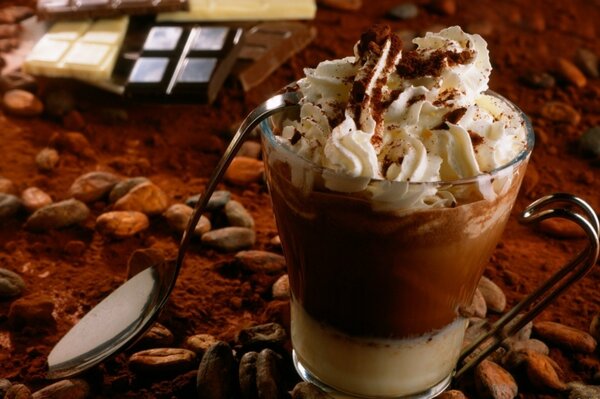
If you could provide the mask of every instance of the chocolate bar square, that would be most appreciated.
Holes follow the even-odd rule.
[[[215,98],[231,69],[240,49],[243,30],[241,28],[222,26],[205,26],[171,24],[154,26],[149,29],[137,59],[126,80],[125,95],[142,100],[153,100],[171,102],[212,102]]]
[[[44,19],[71,19],[111,17],[126,15],[155,14],[160,12],[188,10],[189,5],[187,0],[38,0],[37,5],[37,13],[39,18]]]

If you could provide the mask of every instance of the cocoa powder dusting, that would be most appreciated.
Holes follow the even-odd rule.
[[[170,206],[202,191],[229,138],[228,132],[254,107],[303,74],[303,67],[315,67],[319,61],[348,56],[361,33],[374,22],[385,21],[391,27],[367,31],[361,38],[359,52],[373,51],[369,43],[381,44],[391,31],[421,31],[436,26],[468,25],[486,20],[494,29],[493,34],[486,35],[493,67],[490,87],[515,103],[530,116],[538,138],[523,186],[502,239],[486,266],[485,274],[505,292],[508,310],[581,250],[585,242],[576,236],[564,237],[519,224],[516,216],[533,200],[548,193],[562,191],[578,195],[600,210],[598,163],[580,152],[578,140],[585,130],[600,124],[600,80],[589,76],[584,88],[558,78],[555,84],[540,87],[521,84],[524,73],[552,74],[557,53],[572,61],[579,47],[600,55],[600,41],[596,40],[600,10],[593,1],[459,1],[455,15],[440,15],[420,6],[418,16],[408,20],[388,20],[385,15],[398,1],[386,0],[365,3],[360,11],[341,11],[320,6],[315,20],[305,22],[318,27],[318,39],[279,68],[263,84],[246,93],[230,78],[213,105],[170,105],[135,104],[77,82],[39,80],[34,91],[46,103],[43,115],[22,117],[0,112],[0,175],[5,189],[17,194],[34,186],[50,195],[55,202],[70,199],[69,188],[78,177],[90,171],[112,172],[122,178],[145,176],[166,193]],[[20,296],[0,298],[0,376],[16,384],[24,384],[33,392],[51,384],[45,378],[46,359],[53,346],[81,317],[126,279],[128,258],[136,249],[153,248],[174,258],[180,239],[160,214],[149,218],[150,227],[128,238],[116,238],[98,233],[95,220],[102,214],[114,209],[107,196],[89,204],[89,214],[82,224],[36,233],[23,228],[29,214],[22,206],[13,216],[0,221],[0,267],[19,274],[26,284]],[[186,337],[206,333],[235,347],[241,329],[268,322],[279,322],[289,331],[289,300],[272,298],[272,285],[284,274],[248,271],[235,262],[235,254],[208,248],[195,237],[174,291],[158,321],[173,334],[172,348],[185,348]],[[133,348],[101,364],[82,377],[90,384],[90,398],[188,398],[196,396],[195,377],[201,354],[190,369],[167,375],[141,375],[130,369],[128,359],[137,349]],[[253,218],[256,240],[250,249],[281,253],[270,197],[259,170],[257,179],[237,184],[222,181],[218,189],[230,191],[232,198],[243,205]],[[536,319],[557,322],[586,332],[594,316],[600,313],[598,294],[600,275],[598,266]],[[563,382],[579,381],[599,385],[600,360],[597,353],[583,353],[547,342]],[[416,52],[405,52],[398,73],[407,78],[438,74],[443,63],[471,63],[472,52],[438,53],[427,63]],[[70,102],[83,119],[77,136],[63,124],[62,114],[52,113],[47,100],[55,92],[66,92],[75,98]],[[578,116],[576,125],[543,116],[544,105],[553,102],[567,103]],[[565,397],[562,392],[538,388],[518,377],[520,399],[557,399]],[[48,146],[57,150],[60,159],[49,166],[36,163],[36,156]],[[475,385],[467,379],[459,386],[470,398],[479,397]],[[15,311],[27,307],[12,305],[16,302],[35,304],[37,312],[15,315]],[[210,220],[215,229],[228,225],[222,213]],[[1,1],[0,5],[36,5],[33,0]],[[533,14],[548,24],[531,23]],[[297,376],[285,388],[291,392]],[[289,353],[290,343],[288,338],[283,345]],[[359,87],[353,96],[362,97]]]

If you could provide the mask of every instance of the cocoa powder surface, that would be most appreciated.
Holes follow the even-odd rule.
[[[473,23],[489,22],[493,33],[484,36],[489,45],[493,69],[490,87],[514,102],[530,116],[538,137],[525,182],[506,230],[484,273],[505,290],[509,308],[579,251],[584,241],[557,239],[517,222],[515,215],[534,199],[550,192],[563,191],[577,194],[600,210],[600,175],[598,167],[579,153],[576,140],[587,128],[600,124],[600,81],[591,78],[581,89],[559,79],[554,87],[535,89],[521,83],[521,77],[529,70],[554,73],[558,56],[571,59],[580,46],[600,55],[600,43],[597,39],[600,8],[597,1],[458,1],[457,13],[450,16],[431,13],[423,0],[417,2],[421,9],[417,18],[398,22],[384,16],[398,1],[367,2],[358,13],[321,8],[312,24],[318,27],[318,39],[288,62],[259,87],[247,93],[230,79],[214,104],[175,106],[134,104],[80,84],[63,81],[45,81],[40,84],[40,96],[59,87],[71,90],[87,126],[81,130],[91,143],[93,154],[62,152],[58,168],[51,172],[38,172],[34,156],[49,143],[54,133],[68,131],[59,121],[46,117],[29,119],[0,114],[0,174],[16,183],[19,192],[34,185],[49,193],[55,201],[69,198],[68,188],[77,177],[92,170],[111,171],[123,176],[145,175],[164,190],[175,204],[202,190],[226,143],[229,129],[252,109],[286,84],[303,76],[303,67],[314,67],[322,60],[347,56],[362,32],[375,22],[388,23],[393,30],[411,30],[418,32],[459,24],[467,29]],[[161,249],[169,256],[175,255],[179,239],[159,216],[151,219],[151,228],[133,237],[120,240],[105,238],[94,230],[94,219],[109,207],[102,201],[91,206],[92,214],[83,226],[43,233],[29,233],[22,228],[25,214],[1,223],[0,232],[0,266],[21,274],[28,285],[24,295],[44,295],[54,300],[56,326],[45,326],[43,331],[13,331],[6,322],[11,300],[0,301],[0,377],[38,389],[49,384],[44,378],[46,356],[52,347],[77,320],[126,279],[126,260],[135,249],[149,247]],[[174,333],[177,347],[187,336],[206,332],[231,343],[241,328],[269,321],[287,322],[287,301],[270,299],[270,286],[279,277],[223,268],[234,256],[199,246],[197,241],[192,246],[170,302],[159,320]],[[94,397],[162,398],[181,397],[181,379],[141,378],[130,372],[126,363],[131,351],[108,360],[85,376],[93,385]],[[590,274],[560,298],[539,317],[586,330],[594,314],[600,313],[600,297],[597,293],[600,276],[597,266]],[[251,213],[256,223],[257,241],[253,249],[280,251],[270,240],[277,234],[268,192],[261,182],[242,187],[222,183]],[[598,354],[579,354],[553,347],[550,355],[562,367],[565,381],[594,382],[593,377],[600,369]],[[582,115],[577,125],[542,118],[541,109],[549,101],[566,102]],[[523,387],[521,398],[560,398],[560,394],[542,393]],[[109,120],[104,110],[126,110],[129,119],[123,122]],[[85,251],[76,257],[64,250],[73,241],[85,242]],[[5,1],[0,6],[16,3]]]

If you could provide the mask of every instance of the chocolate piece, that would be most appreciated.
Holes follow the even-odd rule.
[[[169,25],[167,26],[155,26],[150,29],[126,80],[126,95],[143,99],[154,99],[172,101],[212,102],[230,71],[239,51],[242,33],[242,29],[222,26],[197,26]],[[124,59],[122,64],[126,64],[128,60]]]
[[[30,74],[56,77],[72,77],[87,80],[100,80],[110,78],[114,66],[117,59],[118,52],[125,35],[128,23],[128,16],[114,19],[105,19],[94,21],[63,21],[55,23],[34,47],[24,63],[24,70]]]
[[[313,19],[316,12],[316,7],[315,0],[296,0],[292,1],[270,0],[189,0],[189,11],[185,12],[163,13],[158,16],[157,21],[162,22],[216,21],[280,20],[307,19]]]
[[[316,28],[295,22],[269,22],[255,26],[245,35],[243,48],[240,52],[234,73],[240,81],[245,92],[260,84],[293,55],[307,46],[316,37]]]
[[[153,14],[161,12],[187,10],[188,6],[187,0],[38,0],[37,11],[38,16],[42,19],[68,19],[87,18],[110,17],[126,15]]]

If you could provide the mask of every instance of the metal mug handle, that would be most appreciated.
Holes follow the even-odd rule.
[[[529,205],[520,216],[520,222],[528,224],[555,217],[571,220],[580,226],[585,232],[589,241],[587,246],[573,259],[565,265],[532,293],[523,299],[512,309],[490,326],[490,330],[477,338],[461,352],[458,363],[463,366],[456,371],[453,378],[458,379],[500,346],[503,341],[523,328],[528,322],[532,320],[554,300],[570,286],[587,274],[595,264],[599,254],[599,243],[600,225],[598,217],[590,205],[578,197],[565,193],[556,193],[541,198]],[[518,318],[520,312],[527,310]]]

